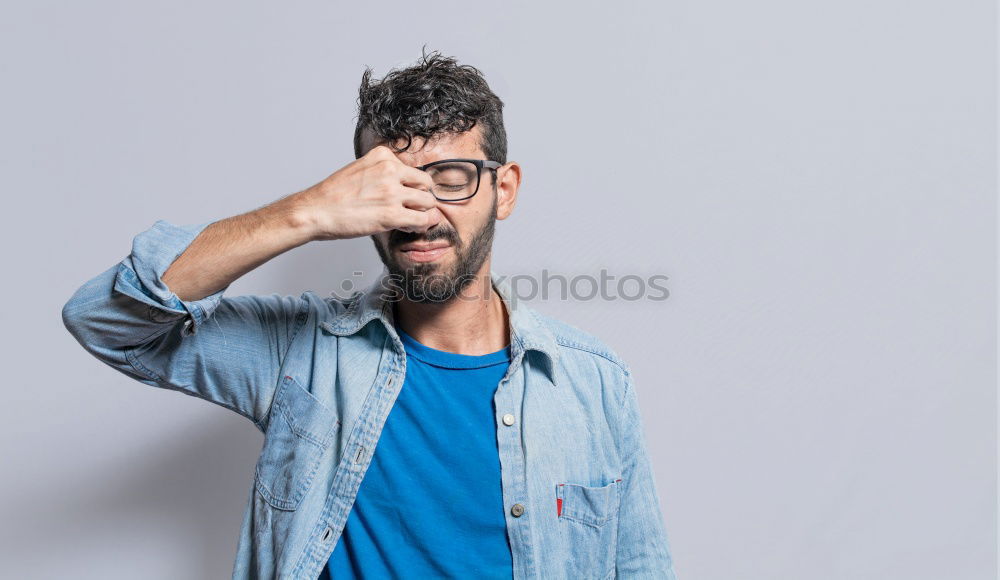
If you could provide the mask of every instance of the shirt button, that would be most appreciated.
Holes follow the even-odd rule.
[[[523,505],[519,503],[512,505],[511,514],[515,517],[519,517],[523,514],[525,509]]]
[[[515,422],[515,418],[513,414],[507,414],[503,415],[502,420],[505,425],[510,426],[514,424]]]

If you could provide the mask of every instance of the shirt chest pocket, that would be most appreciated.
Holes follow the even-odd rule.
[[[572,483],[561,483],[556,485],[556,510],[559,530],[569,554],[566,562],[568,577],[604,579],[614,574],[618,529],[618,517],[620,502],[619,479],[603,486],[588,486]]]
[[[255,486],[258,492],[270,505],[283,510],[295,510],[313,483],[322,457],[328,450],[340,426],[340,422],[335,413],[291,377],[285,376],[275,393],[264,443],[255,471]]]

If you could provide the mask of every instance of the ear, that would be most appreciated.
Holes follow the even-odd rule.
[[[506,219],[513,211],[517,198],[518,191],[522,176],[521,169],[519,165],[515,162],[509,162],[496,169],[497,177],[497,212],[496,219],[501,220]]]

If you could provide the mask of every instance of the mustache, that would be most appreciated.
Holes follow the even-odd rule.
[[[406,232],[399,230],[391,230],[389,234],[388,244],[390,248],[395,248],[407,243],[418,242],[430,242],[440,240],[444,240],[458,247],[460,241],[456,232],[451,229],[434,228],[423,234],[412,232]]]

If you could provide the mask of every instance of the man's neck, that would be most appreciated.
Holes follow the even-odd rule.
[[[508,345],[510,334],[508,316],[501,298],[493,288],[489,273],[489,263],[486,263],[474,280],[456,298],[444,303],[418,303],[403,299],[394,304],[396,322],[406,333],[425,346],[452,353],[472,355],[488,354],[502,349]]]

